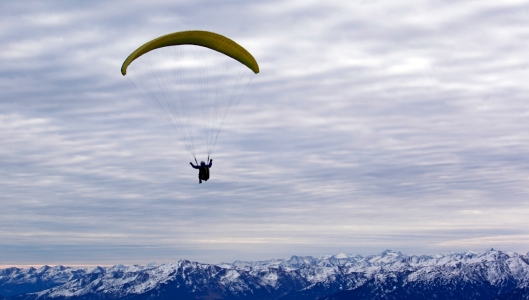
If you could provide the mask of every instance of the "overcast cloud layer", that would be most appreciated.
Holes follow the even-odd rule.
[[[100,264],[164,262],[186,259],[208,262],[263,259],[344,252],[366,254],[390,248],[412,254],[496,248],[526,253],[529,245],[529,71],[529,1],[329,1],[126,1],[1,1],[0,14],[0,265],[59,264]],[[171,32],[192,29],[210,30],[228,36],[247,48],[258,60],[261,71],[252,82],[215,150],[211,181],[198,186],[195,169],[190,169],[183,142],[162,122],[119,70],[126,55],[147,40]]]

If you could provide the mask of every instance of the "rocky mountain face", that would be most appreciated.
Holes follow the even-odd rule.
[[[164,299],[241,299],[279,299],[283,300],[306,299],[340,300],[345,299],[481,299],[529,299],[529,257],[512,252],[504,252],[491,249],[482,253],[453,253],[430,256],[409,256],[388,250],[377,255],[363,256],[342,253],[318,258],[294,256],[288,259],[249,262],[237,261],[232,263],[204,264],[184,260],[163,265],[98,267],[90,268],[73,268],[61,266],[23,269],[11,268],[0,270],[0,300],[93,300],[116,299],[131,300]]]

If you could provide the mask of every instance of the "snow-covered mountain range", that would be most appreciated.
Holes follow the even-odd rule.
[[[415,256],[409,256],[389,250],[376,255],[364,256],[341,253],[336,255],[315,258],[310,256],[293,256],[289,259],[278,259],[254,262],[237,261],[232,263],[206,264],[183,260],[168,264],[140,266],[128,266],[118,265],[111,267],[76,268],[60,266],[22,269],[10,268],[0,270],[0,300],[67,300],[118,299],[129,300],[152,299],[274,299],[288,300],[299,299],[324,299],[328,300],[357,299],[529,299],[529,256],[511,252],[505,252],[491,249],[481,253],[473,252]]]

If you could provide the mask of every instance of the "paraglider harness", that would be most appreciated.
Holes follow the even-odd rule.
[[[201,166],[199,170],[199,178],[202,180],[207,181],[209,178],[209,168],[206,166]]]
[[[196,168],[192,163],[190,163],[195,169],[199,169],[199,173],[198,177],[199,179],[199,183],[202,183],[202,181],[206,181],[210,178],[210,174],[209,167],[211,166],[212,160],[211,160],[208,155],[208,160],[209,164],[206,164],[203,162],[202,161],[200,165],[198,162],[195,157],[195,161],[197,164]]]

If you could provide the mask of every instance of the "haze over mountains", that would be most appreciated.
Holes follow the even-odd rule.
[[[67,300],[119,299],[283,299],[435,299],[529,299],[529,256],[516,253],[490,249],[481,253],[472,252],[411,256],[389,250],[376,255],[362,256],[343,253],[316,258],[309,256],[293,256],[289,259],[277,259],[253,262],[236,261],[232,263],[206,264],[184,260],[161,265],[151,264],[144,266],[123,266],[79,268],[60,266],[22,269],[14,267],[0,270],[0,299],[5,298],[12,300],[61,299]]]

